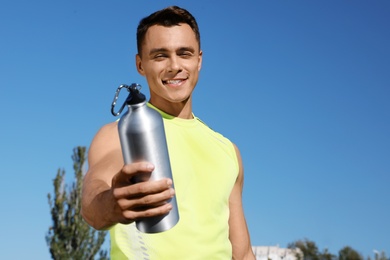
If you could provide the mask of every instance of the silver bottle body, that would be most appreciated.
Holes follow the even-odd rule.
[[[123,157],[126,165],[134,162],[145,161],[153,163],[155,167],[154,171],[150,174],[141,174],[134,178],[134,182],[139,182],[151,180],[159,180],[165,178],[169,178],[173,180],[164,127],[163,120],[160,114],[155,110],[148,107],[145,101],[138,104],[128,105],[128,109],[119,120],[118,124],[118,128]],[[136,226],[139,231],[146,233],[156,233],[168,230],[175,226],[179,220],[179,214],[176,200],[176,196],[167,201],[172,205],[172,209],[168,214],[161,216],[145,218],[136,221]]]

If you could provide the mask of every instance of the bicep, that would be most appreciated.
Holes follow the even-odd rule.
[[[88,164],[89,168],[85,178],[86,181],[98,180],[102,180],[111,186],[111,181],[113,176],[120,170],[123,165],[123,162],[120,145],[119,138],[117,131],[116,123],[112,123],[107,125],[106,125],[100,129],[94,138],[91,144],[88,154]]]

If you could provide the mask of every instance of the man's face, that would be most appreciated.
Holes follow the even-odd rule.
[[[141,55],[137,55],[136,60],[138,72],[146,78],[150,89],[151,103],[161,109],[170,105],[188,100],[197,82],[202,60],[202,53],[199,49],[199,44],[196,39],[195,34],[189,25],[185,24],[180,24],[179,26],[167,27],[156,25],[149,28],[145,36]]]

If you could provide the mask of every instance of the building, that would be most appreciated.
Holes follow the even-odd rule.
[[[256,257],[256,260],[296,260],[303,259],[303,255],[302,251],[298,248],[293,249],[287,248],[279,248],[279,246],[252,246],[252,249]]]

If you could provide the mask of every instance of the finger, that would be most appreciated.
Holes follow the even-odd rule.
[[[145,196],[136,198],[128,199],[124,198],[120,199],[117,201],[118,205],[122,211],[129,210],[140,211],[151,208],[158,207],[167,203],[167,201],[173,197],[175,193],[175,191],[171,188],[167,190],[166,191],[155,194]]]
[[[122,168],[122,173],[126,174],[131,176],[137,173],[142,172],[149,173],[153,171],[154,170],[154,166],[152,163],[146,162],[139,162],[135,163],[127,164]]]
[[[123,212],[123,217],[127,220],[126,223],[137,220],[142,218],[146,218],[151,217],[164,215],[168,213],[172,209],[172,205],[168,203],[165,204],[158,207],[148,209],[140,211],[134,211],[130,210],[126,211]]]
[[[113,187],[118,186],[122,186],[126,185],[131,184],[133,183],[132,178],[138,174],[138,175],[144,173],[151,173],[154,169],[154,165],[150,163],[146,162],[139,162],[137,163],[128,164],[124,166],[123,166],[121,170],[113,177],[112,181],[112,185]]]
[[[170,179],[161,179],[163,180],[153,181],[143,182],[122,187],[118,187],[113,189],[113,196],[117,199],[124,199],[122,198],[128,199],[140,197],[142,197],[146,195],[160,193],[169,189],[172,185],[172,180]]]

